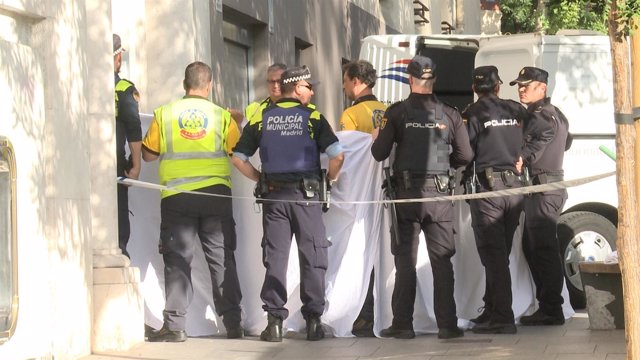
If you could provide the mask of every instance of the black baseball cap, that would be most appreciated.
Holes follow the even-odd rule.
[[[533,81],[541,82],[547,84],[548,80],[548,72],[542,69],[535,67],[523,67],[519,73],[518,78],[510,82],[511,87],[516,84],[522,85],[526,85]]]
[[[491,88],[495,87],[495,85],[503,83],[498,74],[498,69],[494,66],[481,66],[474,69],[472,74],[473,78],[473,84],[476,88],[483,87]]]
[[[423,79],[430,79],[435,77],[435,72],[436,66],[434,62],[428,57],[420,55],[416,55],[411,61],[408,66],[406,72],[410,75],[416,78]]]

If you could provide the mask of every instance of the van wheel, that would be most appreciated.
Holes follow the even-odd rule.
[[[557,232],[564,269],[564,273],[570,297],[570,302],[574,309],[585,309],[586,301],[578,266],[580,261],[603,261],[607,255],[616,249],[617,229],[608,219],[596,213],[585,211],[577,211],[561,215],[558,222]]]

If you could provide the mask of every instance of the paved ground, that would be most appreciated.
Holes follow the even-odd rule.
[[[326,360],[330,359],[351,360],[397,359],[410,360],[512,359],[521,360],[624,360],[626,356],[624,330],[589,330],[589,323],[586,313],[579,312],[563,326],[533,327],[518,327],[518,333],[513,335],[480,335],[467,332],[463,338],[448,340],[438,340],[436,334],[419,336],[411,340],[381,339],[375,338],[330,338],[315,342],[306,341],[303,334],[288,334],[282,343],[268,343],[260,341],[257,337],[247,337],[241,340],[228,340],[222,337],[190,338],[185,343],[145,343],[130,351],[95,354],[81,360],[104,360],[108,359],[123,360],[256,360],[267,359],[290,360],[296,359],[311,360]]]

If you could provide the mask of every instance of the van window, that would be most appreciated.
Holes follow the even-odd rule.
[[[8,340],[15,327],[17,312],[17,262],[16,253],[17,249],[16,238],[16,190],[15,181],[16,177],[15,166],[15,158],[12,146],[6,138],[0,136],[0,344]]]
[[[452,106],[454,106],[460,111],[464,110],[466,106],[474,101],[474,94],[472,90],[472,72],[474,68],[474,61],[477,47],[436,44],[429,44],[428,38],[422,41],[418,41],[416,53],[431,58],[436,65],[436,72],[437,80],[434,88],[434,92],[440,100]]]

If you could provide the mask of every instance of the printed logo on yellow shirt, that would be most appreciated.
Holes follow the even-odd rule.
[[[382,126],[383,117],[385,112],[384,110],[376,109],[377,110],[373,110],[372,118],[373,124],[373,128],[381,128]]]
[[[196,109],[189,109],[182,112],[179,117],[178,122],[180,129],[180,135],[184,138],[191,140],[197,140],[205,137],[207,133],[206,130],[208,123],[208,119],[206,115],[203,111]]]

